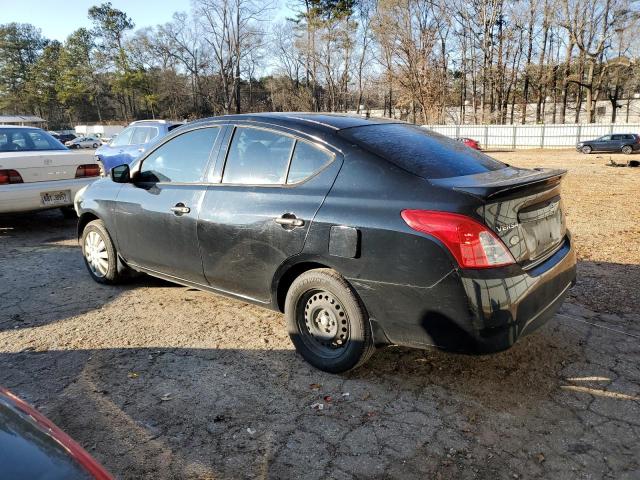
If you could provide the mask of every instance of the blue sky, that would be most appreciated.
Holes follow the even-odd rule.
[[[107,0],[0,0],[0,24],[12,22],[29,23],[41,29],[45,37],[62,41],[73,31],[81,27],[89,27],[90,23],[87,17],[87,12],[90,7],[102,3]],[[191,6],[191,0],[110,0],[113,6],[127,13],[133,20],[136,28],[151,26],[168,22],[175,11],[189,11]],[[271,15],[282,18],[283,14],[282,10],[278,9]]]

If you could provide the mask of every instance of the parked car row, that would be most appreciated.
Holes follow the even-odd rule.
[[[31,211],[54,208],[60,208],[65,216],[74,217],[73,200],[77,192],[115,165],[135,160],[152,143],[166,135],[181,123],[160,120],[134,122],[108,145],[102,145],[101,139],[93,136],[75,137],[71,134],[59,135],[57,139],[50,133],[34,127],[8,126],[0,126],[0,213]],[[96,148],[95,156],[72,154],[69,149]],[[73,137],[62,144],[62,139]]]
[[[96,178],[100,171],[98,165],[91,155],[75,154],[46,132],[37,128],[0,125],[0,213],[31,211],[44,209],[61,208],[65,215],[74,217],[73,200],[77,192]]]

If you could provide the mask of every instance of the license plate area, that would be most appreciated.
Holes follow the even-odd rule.
[[[71,203],[71,190],[62,190],[64,191],[59,191],[41,192],[41,202],[43,206],[62,205],[66,205]]]
[[[563,212],[563,206],[560,197],[557,196],[542,203],[520,210],[518,214],[518,218],[529,255],[529,260],[533,261],[545,255],[556,248],[563,240],[566,233],[566,227]]]

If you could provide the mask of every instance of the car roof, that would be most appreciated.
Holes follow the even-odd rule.
[[[191,122],[187,125],[204,122],[235,121],[260,121],[295,128],[303,127],[334,132],[348,128],[379,124],[400,123],[407,123],[398,120],[382,118],[366,118],[362,116],[345,114],[329,113],[289,112],[267,112],[263,113],[259,113],[228,115],[216,117],[211,117]]]
[[[12,129],[16,128],[20,128],[36,130],[41,130],[41,128],[37,127],[30,126],[14,125],[10,125],[2,124],[4,125],[0,125],[0,129],[8,128],[12,128]]]
[[[144,120],[139,120],[131,122],[128,126],[150,124],[155,124],[170,125],[182,124],[183,122],[178,121],[174,121],[161,119],[157,120],[153,119],[148,119]]]

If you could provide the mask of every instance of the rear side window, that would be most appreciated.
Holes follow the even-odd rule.
[[[237,127],[230,146],[223,174],[222,182],[229,184],[257,184],[264,185],[285,183],[287,168],[294,143],[293,138],[265,130],[253,128]]]
[[[427,179],[445,178],[476,174],[506,168],[504,164],[482,153],[467,147],[462,143],[423,128],[407,124],[380,124],[344,129],[339,131],[339,135],[367,150],[393,163],[409,172]]]
[[[626,136],[622,135],[613,135],[612,138],[614,140],[622,140],[626,138]]]
[[[131,139],[130,144],[135,145],[143,144],[147,143],[156,137],[159,133],[157,127],[143,126],[141,127],[135,127]]]
[[[133,126],[125,129],[121,132],[117,136],[111,143],[111,146],[122,146],[129,145],[134,130]]]
[[[210,155],[219,131],[218,127],[194,130],[180,135],[170,140],[151,153],[143,162],[140,173],[140,182],[170,182],[197,183],[203,181],[203,177],[209,161]]]
[[[298,141],[295,147],[290,166],[287,182],[289,184],[297,183],[311,176],[320,170],[326,165],[333,160],[333,156],[327,152],[302,141]]]

